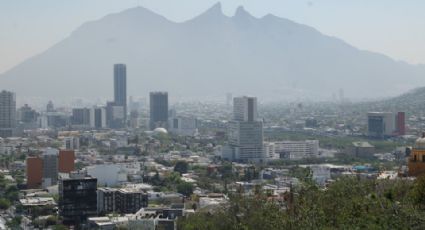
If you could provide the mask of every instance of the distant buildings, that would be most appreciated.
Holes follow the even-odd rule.
[[[304,141],[289,141],[269,142],[265,143],[265,153],[266,157],[270,158],[281,159],[295,160],[299,160],[307,158],[317,157],[319,153],[319,140],[306,140]]]
[[[373,155],[375,152],[375,147],[369,143],[367,142],[353,142],[351,146],[347,147],[347,153],[353,156],[360,157],[364,157],[368,158],[373,157]]]
[[[47,105],[46,106],[46,112],[55,112],[54,105],[52,101],[49,101]]]
[[[226,158],[230,160],[247,162],[254,161],[260,161],[264,159],[263,150],[263,122],[257,120],[258,115],[257,112],[257,98],[253,97],[234,97],[233,120],[229,121],[228,126],[228,145],[223,150],[223,158]]]
[[[27,104],[26,104],[20,108],[17,113],[19,121],[23,123],[36,123],[38,115],[38,113]]]
[[[90,127],[97,129],[107,128],[105,127],[107,127],[106,115],[106,111],[104,107],[93,107],[90,112]]]
[[[73,109],[72,110],[71,123],[72,125],[81,126],[89,126],[90,124],[90,109],[88,108],[75,108]]]
[[[59,173],[69,173],[75,169],[75,154],[73,150],[62,150],[58,151],[57,149],[47,148],[41,157],[35,156],[27,157],[26,162],[26,167],[27,187],[32,189],[39,188],[46,188],[57,184],[58,176]]]
[[[168,118],[168,93],[166,92],[151,92],[150,95],[150,123],[149,125],[151,130],[153,130],[158,127],[167,128]]]
[[[98,179],[86,176],[84,173],[78,173],[75,172],[67,174],[62,174],[60,175],[58,192],[59,191],[59,214],[63,219],[63,223],[68,224],[78,225],[83,222],[87,220],[87,217],[94,216],[97,214],[97,180]]]
[[[114,64],[114,101],[111,102],[107,102],[106,109],[106,123],[109,128],[119,129],[125,127],[127,122],[127,91],[126,64]]]
[[[127,74],[126,69],[126,65],[124,64],[115,64],[114,67],[114,102],[115,106],[123,106],[124,120],[126,120],[127,114],[127,80],[126,76]]]
[[[192,117],[178,116],[174,114],[174,115],[170,116],[168,124],[169,129],[168,130],[172,133],[173,133],[184,136],[192,136],[196,134],[198,130],[198,121],[197,119]]]
[[[233,97],[232,93],[227,93],[226,96],[226,104],[227,106],[231,106],[232,105]]]
[[[0,92],[0,137],[4,138],[13,136],[15,131],[16,125],[16,101],[15,94],[12,92],[6,91],[4,90]]]
[[[399,135],[405,135],[406,130],[405,125],[405,112],[400,112],[396,114],[390,112],[368,112],[368,136],[372,138],[377,138],[381,139],[387,137]]]

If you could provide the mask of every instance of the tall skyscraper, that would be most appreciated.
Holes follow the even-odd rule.
[[[13,136],[16,126],[16,101],[15,94],[12,92],[6,91],[4,90],[0,92],[0,137],[4,138]]]
[[[126,119],[127,115],[127,91],[126,70],[126,65],[124,64],[115,64],[114,67],[114,102],[115,106],[122,106],[124,109],[124,119]]]
[[[166,92],[151,92],[150,95],[150,129],[152,130],[158,127],[161,127],[165,128],[167,127],[168,119],[168,93]]]
[[[223,153],[223,157],[233,160],[247,162],[255,161],[254,162],[260,161],[264,158],[263,149],[263,122],[257,120],[258,115],[257,112],[257,99],[254,97],[238,97],[234,99],[233,120],[228,123],[228,141],[229,145],[225,149]]]

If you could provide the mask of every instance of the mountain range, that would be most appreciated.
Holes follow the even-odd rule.
[[[346,97],[355,98],[378,98],[394,96],[425,84],[425,66],[396,61],[384,55],[358,49],[337,38],[325,35],[311,27],[269,14],[260,18],[254,17],[241,6],[236,10],[235,15],[230,17],[223,14],[219,2],[205,12],[188,21],[177,23],[142,7],[133,8],[86,23],[70,34],[67,38],[40,54],[28,59],[0,76],[0,88],[15,91],[17,95],[45,97],[113,97],[113,63],[126,63],[127,69],[128,95],[147,96],[149,91],[169,91],[170,97],[185,98],[224,98],[226,93],[256,95],[262,100],[325,99],[342,89]]]

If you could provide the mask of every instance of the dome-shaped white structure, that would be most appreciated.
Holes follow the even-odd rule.
[[[415,148],[420,149],[425,149],[425,137],[420,137],[422,138],[418,138],[415,143]]]
[[[160,128],[157,128],[153,130],[154,134],[168,134],[168,131],[164,128],[158,127]]]

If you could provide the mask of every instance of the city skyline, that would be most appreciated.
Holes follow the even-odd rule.
[[[424,2],[392,0],[306,0],[225,0],[218,2],[211,0],[89,0],[26,0],[0,1],[0,46],[0,51],[5,57],[0,66],[0,229],[120,229],[213,230],[268,229],[425,229],[425,49],[422,43],[425,33],[417,29],[425,26]],[[48,47],[53,46],[4,73],[13,63]],[[423,65],[411,64],[424,59]],[[395,55],[409,61],[400,61]]]

